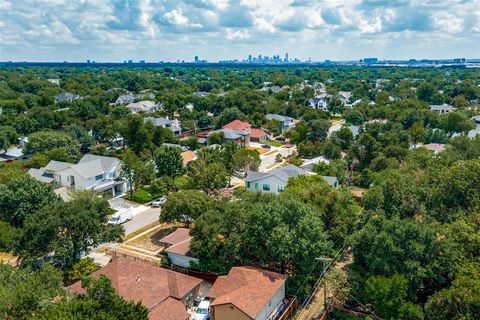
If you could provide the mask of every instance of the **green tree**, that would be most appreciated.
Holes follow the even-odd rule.
[[[374,304],[376,314],[385,318],[386,319],[403,319],[408,320],[419,319],[419,320],[423,319],[423,315],[421,307],[410,302],[406,301],[408,285],[408,282],[403,275],[395,274],[389,278],[381,276],[372,276],[368,278],[365,284],[365,293],[366,299],[370,301]]]
[[[126,180],[128,184],[131,198],[133,195],[133,190],[136,184],[136,172],[138,165],[140,161],[133,151],[127,150],[124,155],[122,159],[122,164],[120,174],[120,176]]]
[[[78,260],[81,253],[104,242],[119,241],[123,233],[123,227],[106,225],[110,211],[107,199],[95,197],[92,192],[82,192],[76,194],[71,202],[58,202],[37,211],[26,219],[16,244],[16,251],[24,261],[34,261],[41,258],[50,253],[54,253],[54,260],[60,264],[68,267]]]
[[[29,268],[15,268],[6,264],[0,263],[0,317],[4,319],[23,319],[37,316],[47,308],[55,297],[64,293],[61,288],[62,282],[62,274],[49,264],[42,265],[39,270],[35,271]]]
[[[160,216],[160,222],[180,222],[188,224],[196,219],[211,208],[212,204],[211,198],[202,191],[194,190],[182,190],[177,192],[169,194],[166,202],[162,209],[162,212]]]
[[[432,83],[428,82],[422,82],[417,88],[416,93],[419,100],[422,100],[428,102],[432,102],[433,97],[438,91],[438,90]]]
[[[113,320],[117,319],[134,320],[148,320],[148,309],[139,302],[134,302],[126,301],[116,293],[111,284],[111,280],[102,275],[98,280],[90,278],[87,278],[82,281],[82,287],[86,290],[86,294],[75,297],[72,299],[62,301],[55,304],[50,307],[45,314],[41,315],[39,318],[44,320],[51,319],[81,319],[92,320],[96,319]]]
[[[419,142],[423,142],[426,134],[426,131],[422,123],[420,122],[415,122],[408,130],[409,133],[412,141],[415,145],[416,144]]]
[[[351,110],[347,112],[345,116],[345,121],[350,124],[355,125],[363,125],[364,121],[364,117],[362,113],[360,111],[356,110]]]
[[[354,139],[354,137],[352,131],[346,127],[342,127],[339,131],[334,132],[332,135],[332,141],[333,141],[343,149],[341,150],[347,150],[351,145]]]
[[[80,280],[88,276],[92,273],[98,269],[98,266],[95,264],[93,259],[89,257],[86,257],[81,259],[72,265],[71,269],[67,270],[66,274],[67,274],[69,281],[75,281]]]
[[[240,148],[233,156],[233,166],[236,171],[244,172],[253,171],[257,171],[261,161],[258,151],[244,148]]]
[[[121,130],[121,133],[127,146],[129,146],[136,154],[140,154],[143,150],[150,146],[152,140],[154,129],[152,123],[145,123],[143,117],[139,115],[132,115],[134,114],[128,116],[125,120]]]
[[[181,155],[181,150],[179,147],[169,146],[163,146],[155,151],[154,160],[156,165],[157,171],[157,176],[163,176],[165,175],[174,178],[181,175],[183,172],[183,163]]]
[[[74,140],[70,135],[56,131],[41,131],[32,134],[28,137],[29,141],[26,146],[24,153],[29,154],[45,153],[46,152],[55,149],[61,149],[65,150],[70,157],[76,157],[79,152],[79,145],[78,141]]]
[[[322,119],[317,119],[319,120],[313,120],[309,122],[308,123],[308,129],[307,140],[310,141],[325,140],[328,134],[328,131],[330,127],[330,123],[326,120]]]
[[[464,133],[469,131],[475,128],[475,123],[470,119],[463,113],[459,112],[449,112],[443,119],[442,129],[449,133],[451,137],[454,133]]]
[[[47,205],[54,203],[57,199],[50,186],[41,182],[40,182],[28,175],[21,175],[21,176],[14,178],[5,184],[0,184],[0,214],[2,218],[8,221],[15,226],[21,226],[26,217],[32,214],[37,210]]]

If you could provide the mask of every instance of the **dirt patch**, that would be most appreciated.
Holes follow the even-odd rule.
[[[155,252],[162,249],[163,245],[160,243],[160,239],[171,233],[177,229],[179,225],[172,225],[170,224],[155,230],[135,239],[125,242],[130,246],[138,247],[139,248],[150,251]]]
[[[252,150],[257,150],[255,151],[259,152],[260,155],[262,155],[269,151],[268,149],[263,148],[247,147],[247,149]]]
[[[16,266],[19,258],[18,256],[14,256],[13,254],[4,252],[0,252],[0,263],[6,263],[11,265],[12,266]]]

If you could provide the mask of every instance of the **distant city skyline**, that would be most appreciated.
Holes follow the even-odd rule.
[[[397,60],[418,59],[478,58],[480,50],[480,4],[478,0],[425,1],[326,0],[322,1],[300,0],[240,0],[236,1],[220,0],[81,0],[43,0],[34,2],[26,0],[0,0],[0,61],[65,61],[84,62],[88,60],[100,62],[122,62],[126,60],[153,62],[166,61],[194,61],[194,57],[214,62],[222,60],[243,60],[248,57],[280,55],[281,60],[288,51],[290,59],[320,61],[329,60],[357,60],[366,57]]]

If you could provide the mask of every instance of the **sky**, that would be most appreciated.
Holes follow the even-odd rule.
[[[130,59],[150,62],[183,60],[192,61],[194,56],[211,61],[227,59],[244,59],[250,54],[271,56],[278,53],[282,58],[288,52],[290,58],[309,59],[313,61],[334,60],[356,60],[366,57],[376,57],[380,59],[439,58],[480,58],[480,0],[242,0],[0,0],[0,61],[84,61],[88,59],[100,62],[122,62]]]

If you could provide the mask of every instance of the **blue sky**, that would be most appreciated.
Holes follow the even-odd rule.
[[[480,0],[306,0],[62,0],[0,0],[0,61],[84,61],[88,59],[99,61],[122,61],[127,59],[155,61],[193,60],[194,55],[213,61],[221,59],[244,58],[249,54],[258,55],[288,54],[303,60],[310,58],[315,61],[327,59],[340,60],[370,57],[399,59],[414,58],[446,58],[457,57],[480,58]]]

